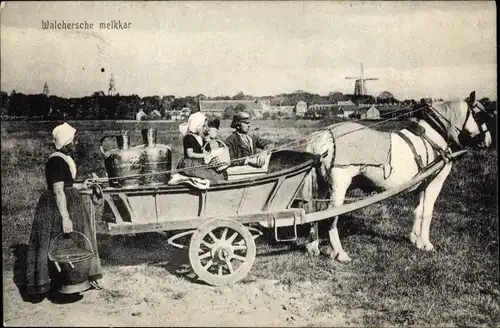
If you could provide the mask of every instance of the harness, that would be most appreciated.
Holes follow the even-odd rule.
[[[451,155],[450,148],[443,149],[438,145],[427,135],[424,127],[417,122],[411,122],[407,129],[408,131],[412,133],[416,136],[421,138],[423,142],[426,153],[427,162],[425,166],[421,157],[417,152],[415,147],[413,143],[405,134],[400,131],[397,131],[396,134],[402,138],[408,145],[414,155],[419,171],[420,172],[426,169],[426,166],[430,163],[428,162],[429,156],[428,149],[425,142],[426,140],[430,145],[435,157],[441,157],[446,162],[451,161]],[[445,137],[438,131],[436,131],[443,137]],[[429,122],[426,120],[427,124]]]
[[[414,145],[410,139],[403,133],[400,131],[398,131],[394,134],[396,134],[404,140],[407,144],[411,150],[414,156],[416,164],[417,164],[419,172],[421,172],[425,167],[423,163],[423,161],[421,157],[417,152]],[[420,136],[412,131],[408,130],[423,139],[422,136]],[[426,149],[427,151],[427,147],[425,147]]]
[[[407,130],[429,143],[436,157],[441,157],[446,163],[451,161],[450,143],[445,150],[437,145],[433,140],[429,138],[424,127],[417,122],[419,121],[411,122]],[[441,120],[438,113],[432,106],[428,106],[431,110],[425,112],[425,115],[421,118],[445,140],[448,140],[447,128],[442,119],[447,120],[443,116]],[[487,129],[484,122],[488,121],[483,116],[488,114],[483,112],[477,104],[471,107],[468,103],[469,107],[464,122],[461,129],[459,129],[455,126],[451,126],[459,131],[459,133],[463,131],[470,115],[472,115],[477,124],[481,134],[484,135]],[[413,143],[405,134],[398,130],[396,134],[402,138],[408,145],[414,155],[416,163],[420,173],[425,169],[421,156],[417,152]],[[424,141],[424,146],[427,152],[427,148]],[[459,147],[461,147],[461,145],[454,143]],[[429,158],[429,154],[427,153],[427,158]]]
[[[420,173],[426,169],[429,164],[429,150],[426,141],[430,146],[435,158],[442,158],[446,164],[452,160],[451,156],[452,152],[451,147],[453,142],[462,149],[462,146],[456,142],[449,140],[448,135],[448,128],[446,123],[449,123],[451,128],[457,129],[460,134],[464,130],[466,124],[471,114],[477,124],[481,135],[485,136],[487,129],[485,122],[488,120],[488,114],[482,110],[476,103],[472,105],[468,103],[468,109],[461,130],[452,124],[440,113],[429,104],[425,107],[432,110],[425,111],[423,116],[420,119],[424,121],[444,139],[447,143],[447,147],[444,149],[435,143],[427,134],[425,128],[417,121],[412,121],[406,129],[413,134],[422,139],[426,153],[426,163],[424,164],[422,157],[418,154],[414,144],[405,134],[400,131],[394,133],[402,138],[409,147],[413,154]],[[333,141],[334,148],[330,165],[327,172],[329,175],[333,169],[335,157],[335,137],[331,129],[328,129]],[[324,159],[328,154],[327,150],[321,155]]]

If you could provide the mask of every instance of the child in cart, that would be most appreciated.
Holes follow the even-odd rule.
[[[211,165],[214,165],[216,171],[222,173],[227,181],[227,174],[226,170],[230,164],[229,150],[225,144],[222,140],[218,138],[218,132],[220,128],[220,121],[217,117],[208,121],[208,132],[206,138],[206,142],[203,150],[210,154],[212,157],[208,163]]]
[[[221,172],[219,172],[214,168],[206,166],[215,157],[209,153],[203,151],[206,143],[205,137],[208,129],[206,116],[202,112],[197,112],[189,116],[187,124],[180,125],[180,130],[183,135],[183,144],[184,156],[177,166],[178,169],[184,169],[178,173],[185,176],[216,181],[225,180],[225,175]]]

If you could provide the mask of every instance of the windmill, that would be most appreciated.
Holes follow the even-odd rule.
[[[367,95],[367,90],[365,85],[365,81],[372,80],[378,80],[378,78],[365,78],[364,76],[363,63],[361,63],[361,76],[357,77],[346,77],[346,79],[355,79],[355,82],[354,95],[360,95],[364,96]]]

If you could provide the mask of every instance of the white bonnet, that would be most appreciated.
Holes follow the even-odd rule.
[[[188,124],[188,131],[192,133],[196,133],[199,128],[203,125],[206,119],[206,115],[200,112],[195,112],[197,113],[194,113],[189,116],[187,124]]]
[[[64,124],[59,125],[53,129],[52,133],[53,137],[53,141],[55,146],[57,150],[59,150],[66,145],[73,141],[76,131],[76,129],[66,123],[62,123]]]

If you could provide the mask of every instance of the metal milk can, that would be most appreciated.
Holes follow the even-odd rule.
[[[157,130],[154,128],[150,128],[141,130],[144,143],[143,153],[141,160],[142,165],[141,172],[141,184],[145,185],[166,184],[170,179],[172,173],[168,172],[172,169],[172,154],[171,149],[169,146],[162,144],[157,144]]]
[[[162,173],[171,170],[172,164],[172,155],[171,148],[166,145],[160,144],[156,144],[157,138],[157,130],[153,128],[141,130],[144,144],[132,147],[130,147],[130,137],[127,131],[123,131],[121,135],[113,136],[106,136],[101,139],[100,145],[100,149],[105,158],[105,164],[108,175],[110,186],[115,187],[130,187],[142,185],[147,185],[164,184],[168,182],[171,176],[170,172]],[[103,141],[110,137],[116,138],[118,148],[105,151],[103,147]]]
[[[140,184],[139,176],[127,178],[119,179],[116,178],[140,174],[142,165],[141,164],[142,149],[136,147],[130,148],[130,136],[127,131],[123,131],[121,135],[111,136],[104,136],[100,142],[100,150],[104,157],[105,166],[108,174],[109,182],[110,186],[115,187],[127,187],[136,186]],[[103,145],[104,140],[111,137],[115,137],[118,147],[107,151],[104,150]]]

